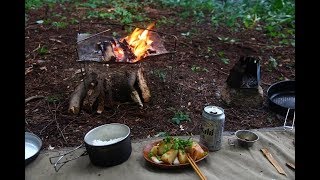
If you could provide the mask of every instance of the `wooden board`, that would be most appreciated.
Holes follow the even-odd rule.
[[[269,152],[267,148],[262,148],[261,150],[263,153],[272,164],[277,170],[279,173],[284,175],[287,176],[287,175],[279,164],[273,157],[271,153]]]

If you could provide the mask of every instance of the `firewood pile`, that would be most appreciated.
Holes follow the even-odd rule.
[[[80,84],[76,87],[72,94],[70,98],[68,112],[74,114],[78,114],[82,109],[89,112],[95,112],[100,114],[107,108],[113,108],[116,102],[133,102],[140,107],[143,107],[143,103],[149,102],[151,97],[150,91],[145,77],[143,68],[139,67],[139,68],[130,69],[123,71],[107,72],[109,71],[102,72],[97,69],[92,69],[87,72],[84,77]]]

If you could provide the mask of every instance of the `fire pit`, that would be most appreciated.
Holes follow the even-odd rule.
[[[173,53],[175,50],[172,52],[167,51],[160,36],[159,37],[159,33],[151,29],[156,25],[152,22],[146,29],[140,28],[136,28],[131,34],[127,36],[122,38],[118,38],[110,36],[106,36],[99,34],[94,35],[88,34],[78,34],[77,40],[79,61],[90,61],[106,63],[119,62],[131,63],[135,63],[147,57]]]
[[[144,103],[150,102],[151,95],[145,76],[144,70],[140,62],[139,66],[135,66],[134,64],[148,57],[170,54],[172,60],[176,47],[176,37],[171,35],[175,41],[173,51],[168,51],[165,47],[160,34],[168,35],[152,30],[155,24],[156,23],[152,23],[146,28],[140,28],[136,27],[134,31],[127,36],[120,38],[102,35],[109,30],[107,30],[93,35],[89,34],[78,34],[77,41],[77,50],[79,59],[77,61],[84,65],[83,80],[75,89],[75,90],[71,95],[69,106],[69,113],[78,114],[81,108],[93,112],[102,113],[106,107],[112,108],[115,101],[123,102],[132,101],[142,108]],[[119,69],[113,72],[108,71],[108,68],[101,64],[119,64]],[[122,63],[129,64],[133,64],[124,69],[120,67]]]

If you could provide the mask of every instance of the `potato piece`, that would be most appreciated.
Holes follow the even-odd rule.
[[[153,155],[157,155],[158,151],[158,147],[160,146],[155,145],[157,146],[153,146],[150,151],[151,154]]]
[[[171,149],[165,153],[161,156],[161,160],[164,162],[168,164],[172,164],[176,157],[177,157],[178,151],[179,150]]]
[[[164,162],[162,161],[160,161],[156,158],[158,157],[152,156],[151,158],[153,162],[157,163],[155,164],[160,164]]]
[[[173,144],[171,143],[166,143],[163,141],[161,141],[161,143],[159,145],[157,154],[160,156],[161,156],[169,150],[170,150]]]
[[[180,164],[184,164],[188,162],[187,155],[185,151],[180,149],[178,151],[178,159],[180,163]]]
[[[189,152],[191,157],[195,160],[201,159],[201,158],[205,156],[205,152],[204,151],[201,147],[197,142],[193,142],[191,147],[192,148],[188,149],[188,153]]]

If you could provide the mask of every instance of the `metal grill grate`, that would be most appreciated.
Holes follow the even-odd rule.
[[[292,109],[295,109],[295,94],[293,93],[284,93],[286,94],[280,93],[282,94],[277,94],[273,97],[272,98],[273,101],[277,104],[284,107]]]

